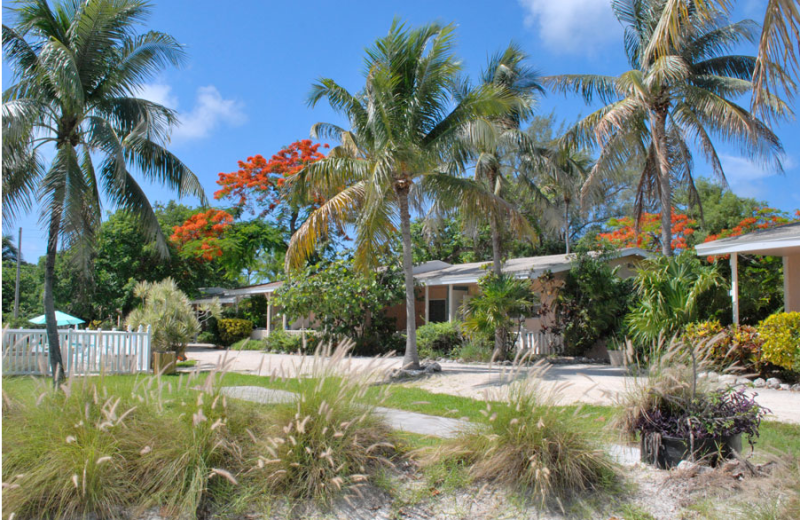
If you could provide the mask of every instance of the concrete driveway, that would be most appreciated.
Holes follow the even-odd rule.
[[[534,368],[544,388],[552,390],[561,404],[570,404],[579,402],[591,404],[612,404],[614,397],[625,391],[627,385],[634,384],[634,378],[627,375],[623,369],[610,367],[606,365],[549,365],[543,374],[539,368]],[[480,399],[501,399],[511,381],[528,376],[528,370],[496,365],[452,363],[442,363],[443,372],[437,376],[407,384],[435,393],[447,394]],[[306,356],[266,353],[255,351],[223,351],[193,345],[187,351],[187,357],[198,361],[201,369],[211,369],[225,362],[229,371],[268,376],[294,377],[301,374],[311,374],[314,361],[313,356]],[[767,418],[800,425],[800,393],[765,389],[759,389],[756,393],[759,404],[768,408],[773,413]],[[352,357],[344,361],[345,366],[354,370],[387,370],[400,367],[402,361],[401,357],[384,358]]]

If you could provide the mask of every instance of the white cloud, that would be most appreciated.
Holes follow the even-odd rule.
[[[179,123],[174,127],[172,134],[172,142],[182,142],[206,138],[216,129],[221,126],[238,126],[245,123],[247,119],[242,102],[232,99],[225,99],[214,85],[198,87],[194,105],[190,110],[185,111],[180,108],[178,98],[172,92],[172,86],[163,84],[146,84],[140,90],[139,97],[161,104],[178,112]]]
[[[757,198],[762,197],[766,194],[766,187],[763,181],[767,178],[780,174],[776,169],[767,165],[757,163],[744,157],[720,154],[720,159],[725,175],[732,190],[740,196]],[[796,167],[796,161],[790,156],[784,156],[781,160],[785,172]]]
[[[599,47],[613,41],[620,42],[622,28],[612,12],[610,0],[517,0],[526,12],[525,22],[526,26],[534,28],[545,45],[556,52],[589,55],[597,54]]]

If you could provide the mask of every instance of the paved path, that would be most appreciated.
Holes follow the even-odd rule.
[[[451,438],[468,426],[468,422],[455,419],[434,416],[383,407],[375,407],[375,413],[383,418],[390,427],[397,430],[419,434],[447,438]],[[297,393],[254,386],[237,386],[235,387],[222,387],[222,393],[231,397],[258,403],[269,404],[292,402],[298,398]]]
[[[541,377],[544,384],[558,387],[558,396],[563,405],[577,402],[606,405],[611,404],[615,395],[624,392],[633,379],[627,375],[623,369],[602,365],[588,365],[552,365]],[[512,380],[528,375],[525,370],[514,372],[510,368],[496,365],[452,363],[442,363],[443,373],[418,382],[406,383],[434,393],[448,394],[479,399],[500,399]],[[203,347],[191,347],[187,352],[188,359],[197,359],[201,370],[215,368],[224,357],[230,371],[263,375],[280,375],[288,377],[311,373],[313,357],[309,356],[265,353],[256,351],[221,351]],[[765,389],[757,389],[757,401],[773,412],[768,418],[800,425],[800,393]],[[352,369],[379,369],[386,370],[399,367],[402,361],[400,357],[386,358],[352,357],[344,362]]]

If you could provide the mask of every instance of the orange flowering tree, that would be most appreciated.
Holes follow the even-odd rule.
[[[655,252],[660,249],[659,239],[661,235],[661,213],[643,213],[639,223],[639,232],[636,231],[634,218],[628,217],[608,220],[607,225],[612,231],[598,234],[598,240],[600,244],[619,249],[633,247],[637,247]],[[688,239],[696,230],[697,222],[686,215],[673,211],[671,219],[672,239],[671,245],[673,250],[678,251],[688,249]]]
[[[170,238],[177,246],[181,253],[205,261],[210,261],[223,255],[224,240],[225,234],[233,223],[233,216],[227,212],[222,210],[208,209],[210,210],[193,215],[182,225],[173,227],[173,233]]]
[[[709,242],[720,239],[738,236],[761,229],[766,229],[780,225],[800,220],[800,210],[795,211],[795,219],[789,218],[786,213],[774,208],[764,207],[760,208],[756,208],[752,215],[743,219],[735,226],[728,229],[724,229],[716,234],[710,234],[705,238],[704,242]],[[719,259],[727,259],[730,255],[720,255],[716,256],[710,256],[707,258],[709,262],[713,262]]]
[[[260,213],[262,217],[271,212],[286,200],[284,186],[287,179],[300,171],[306,166],[325,157],[319,148],[329,148],[328,144],[314,143],[309,139],[297,141],[282,149],[268,160],[259,154],[238,162],[239,170],[229,173],[220,173],[217,182],[221,187],[214,195],[215,199],[232,198],[239,207],[257,204],[263,208]],[[294,231],[299,208],[289,208],[291,231]],[[319,205],[323,198],[317,194],[312,194],[311,205]]]

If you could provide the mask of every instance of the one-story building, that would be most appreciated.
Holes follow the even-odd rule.
[[[438,260],[424,263],[414,267],[414,277],[417,284],[416,323],[418,327],[428,323],[458,320],[461,306],[469,299],[479,293],[478,281],[491,266],[491,262],[478,262],[454,265]],[[534,290],[539,296],[540,304],[550,304],[555,297],[557,288],[571,268],[575,255],[561,254],[509,259],[503,265],[503,273],[534,280]],[[252,338],[262,338],[277,329],[291,331],[314,329],[314,317],[294,317],[283,314],[278,306],[272,303],[274,293],[284,282],[271,282],[226,290],[223,297],[236,300],[256,295],[264,295],[267,299],[267,314],[263,323],[258,324]],[[637,248],[628,248],[611,253],[608,260],[612,267],[619,267],[618,276],[625,278],[632,276],[637,263],[650,255],[645,251]],[[403,302],[384,310],[388,316],[395,318],[398,332],[406,329],[405,303]],[[538,334],[542,329],[542,319],[536,310],[531,316],[524,317],[523,327],[528,334]],[[546,273],[553,273],[553,280],[548,285],[539,279]]]
[[[779,256],[783,258],[784,294],[785,305],[783,309],[787,312],[800,312],[800,222],[767,229],[759,230],[738,236],[721,239],[697,245],[695,249],[698,255],[705,256],[730,255],[732,278],[732,285],[731,292],[734,323],[739,323],[738,264],[738,257],[742,254],[747,254],[771,256]]]

